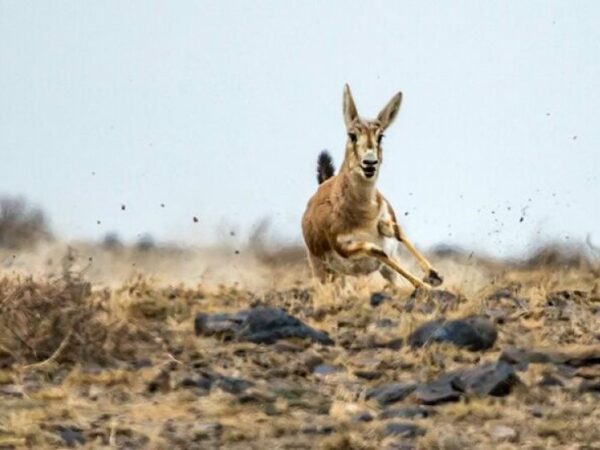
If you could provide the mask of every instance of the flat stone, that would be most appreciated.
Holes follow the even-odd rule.
[[[416,328],[408,337],[408,344],[414,348],[423,346],[430,342],[435,331],[441,327],[446,319],[436,319],[425,323]]]
[[[406,418],[411,419],[415,419],[426,418],[433,414],[434,410],[430,408],[418,405],[411,406],[396,408],[389,408],[385,410],[379,415],[379,419]]]
[[[454,388],[453,383],[457,376],[457,374],[444,374],[436,379],[421,385],[415,390],[415,397],[418,402],[425,405],[436,405],[442,403],[458,401],[461,396],[461,392]]]
[[[458,377],[453,380],[452,384],[454,388],[465,393],[474,394],[481,396],[487,395],[496,396],[503,396],[507,395],[511,392],[512,388],[519,380],[512,366],[504,361],[500,360],[492,363],[486,363],[464,371],[460,373]]]
[[[473,351],[485,350],[491,348],[495,342],[497,337],[497,332],[492,322],[486,318],[477,316],[462,319],[447,321],[443,319],[439,319],[427,322],[419,327],[409,336],[408,341],[412,348],[421,347],[431,342],[449,342],[459,347],[463,347]]]
[[[352,422],[370,422],[374,419],[370,412],[366,411],[364,411],[353,416],[351,419]]]
[[[333,366],[326,364],[321,364],[314,367],[313,372],[316,376],[323,377],[329,376],[330,375],[334,375],[342,371],[342,369],[338,367]]]
[[[355,372],[354,370],[354,375],[360,378],[368,380],[374,380],[379,378],[384,374],[380,371],[374,370],[356,370]]]
[[[75,447],[84,445],[86,442],[81,429],[76,428],[68,426],[57,426],[56,430],[63,441],[67,447]]]
[[[252,382],[241,378],[231,377],[216,373],[205,371],[198,371],[197,373],[189,375],[183,378],[179,384],[180,387],[187,388],[195,388],[200,389],[201,394],[206,394],[213,387],[218,388],[225,392],[237,395],[244,393],[249,388],[256,385]]]
[[[557,377],[554,375],[550,373],[544,372],[540,380],[537,384],[542,387],[564,387],[564,383]]]
[[[278,308],[259,306],[232,314],[221,313],[212,315],[200,313],[195,317],[195,329],[196,335],[203,335],[207,336],[214,335],[227,337],[242,341],[266,344],[273,344],[281,339],[292,338],[305,338],[324,345],[332,345],[333,341],[327,333],[313,329],[295,317]]]
[[[382,406],[402,400],[412,393],[416,389],[417,385],[414,383],[391,383],[369,389],[366,394],[366,399],[369,400],[374,399]]]
[[[527,370],[529,363],[546,363],[550,362],[549,356],[541,352],[532,351],[516,347],[508,347],[502,351],[499,359],[508,363],[516,366],[517,370],[523,371]]]
[[[412,423],[396,422],[390,422],[385,425],[383,433],[387,436],[396,436],[406,438],[414,438],[419,436],[423,436],[426,433],[424,429]]]
[[[596,365],[600,364],[600,345],[589,345],[591,346],[581,347],[576,349],[556,350],[531,350],[514,347],[510,347],[504,350],[500,356],[500,360],[516,365],[519,370],[525,370],[530,363],[565,365],[576,368]]]

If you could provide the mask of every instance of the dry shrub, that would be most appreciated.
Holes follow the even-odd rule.
[[[106,331],[96,316],[97,306],[90,302],[91,284],[67,277],[54,282],[38,282],[30,278],[23,281],[7,278],[0,280],[0,344],[3,350],[13,356],[20,363],[34,363],[48,359],[62,346],[62,351],[54,358],[63,362],[89,361],[99,359],[98,351],[102,346],[106,338]]]
[[[260,262],[268,267],[277,267],[304,264],[306,260],[306,251],[302,245],[285,245],[274,243],[275,240],[272,235],[270,228],[270,220],[265,218],[260,221],[254,226],[249,238],[248,249],[253,256]]]
[[[109,291],[92,293],[90,284],[76,277],[66,275],[54,282],[43,282],[32,279],[4,278],[0,280],[0,353],[19,364],[36,364],[46,361],[71,364],[88,362],[101,365],[109,365],[118,360],[134,360],[139,353],[147,350],[147,343],[155,347],[154,338],[122,317],[113,319],[108,308]]]
[[[533,254],[521,264],[527,269],[542,268],[564,268],[587,269],[594,265],[584,248],[577,245],[549,244],[535,250]]]
[[[40,240],[50,238],[51,235],[46,217],[42,210],[29,206],[23,198],[19,197],[2,197],[0,200],[0,248],[15,249],[34,244]]]

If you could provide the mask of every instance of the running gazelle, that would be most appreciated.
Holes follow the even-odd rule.
[[[348,137],[346,145],[345,158],[338,174],[334,175],[335,170],[330,155],[326,152],[320,153],[318,161],[317,178],[320,185],[308,204],[302,220],[303,233],[312,272],[322,282],[327,281],[328,275],[345,274],[354,275],[367,274],[378,271],[392,284],[397,284],[398,274],[408,280],[415,288],[436,286],[442,283],[442,278],[423,255],[409,241],[398,224],[392,207],[375,187],[383,157],[381,143],[384,132],[394,120],[399,110],[402,98],[401,91],[395,95],[374,120],[365,120],[359,116],[349,86],[345,85],[343,97],[343,113]],[[396,259],[399,243],[404,244],[427,275],[421,280],[400,266]]]

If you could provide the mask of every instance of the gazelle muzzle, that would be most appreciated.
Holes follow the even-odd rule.
[[[375,155],[366,155],[363,159],[361,165],[362,170],[366,178],[372,178],[375,174],[377,170],[378,164],[379,162]]]

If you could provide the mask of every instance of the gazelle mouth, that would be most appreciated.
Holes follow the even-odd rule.
[[[366,178],[371,178],[375,175],[376,171],[376,167],[374,166],[361,166],[361,167]]]

